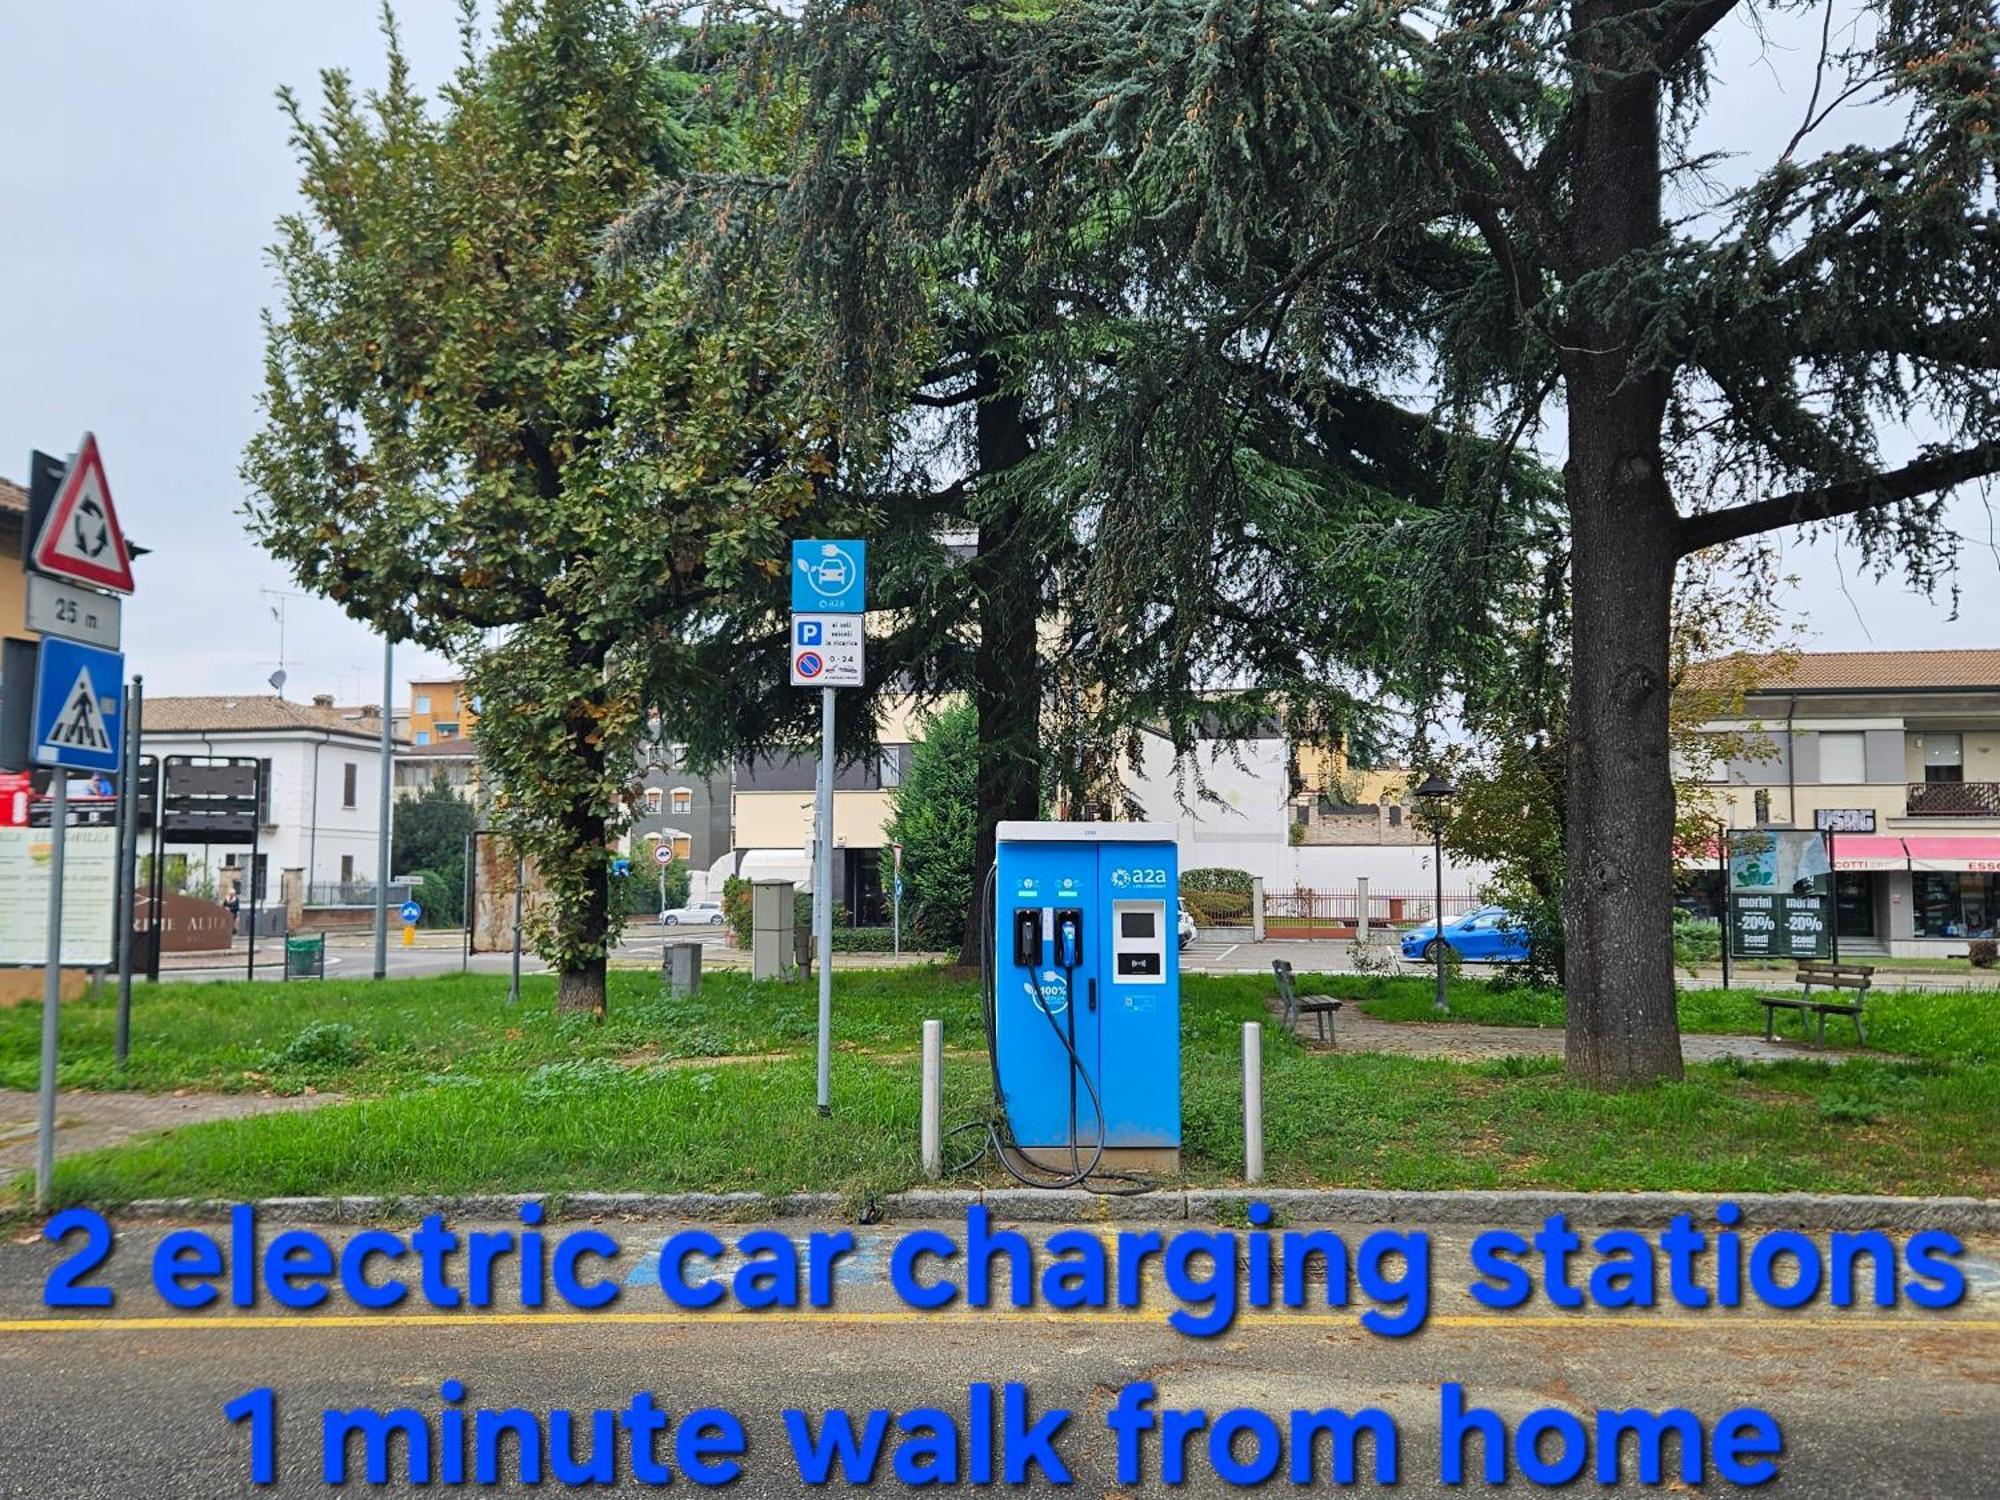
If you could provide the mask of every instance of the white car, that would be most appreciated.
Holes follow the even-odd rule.
[[[1184,899],[1178,899],[1177,929],[1178,947],[1184,950],[1197,935],[1196,925]]]
[[[719,927],[725,922],[720,901],[697,901],[685,906],[666,910],[661,913],[661,920],[664,926],[690,925],[705,925]]]

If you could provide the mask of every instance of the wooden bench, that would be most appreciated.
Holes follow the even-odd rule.
[[[1817,1045],[1824,1047],[1827,1015],[1844,1015],[1852,1018],[1860,1044],[1867,1045],[1862,1006],[1872,981],[1875,966],[1806,959],[1798,961],[1795,980],[1801,987],[1800,995],[1761,995],[1756,998],[1766,1009],[1766,1040],[1774,1040],[1775,1015],[1781,1010],[1794,1010],[1801,1014],[1802,1038],[1811,1043],[1816,1028]],[[1814,989],[1833,991],[1832,998],[1815,998]]]
[[[1288,959],[1273,960],[1272,966],[1283,1007],[1283,1023],[1288,1032],[1295,1030],[1298,1017],[1303,1014],[1314,1017],[1319,1039],[1330,1045],[1335,1044],[1334,1017],[1345,1003],[1340,999],[1321,997],[1302,998],[1297,994],[1293,965]]]

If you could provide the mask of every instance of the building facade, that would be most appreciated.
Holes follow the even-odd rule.
[[[1835,919],[1844,955],[1871,951],[1903,956],[1960,956],[1971,941],[2000,932],[2000,648],[1907,652],[1802,653],[1760,661],[1741,718],[1708,725],[1711,731],[1740,738],[1752,753],[1723,759],[1713,770],[1713,798],[1718,818],[1729,828],[1811,829],[1833,822],[1831,857]],[[1702,868],[1704,854],[1686,860],[1687,884],[1706,900],[1721,878]]]
[[[478,717],[477,701],[468,693],[463,679],[411,680],[407,731],[411,746],[416,747],[469,739]]]
[[[273,696],[149,697],[143,706],[142,753],[149,756],[240,757],[261,761],[264,771],[263,811],[253,869],[251,848],[168,845],[162,854],[207,870],[219,898],[237,886],[246,907],[254,893],[261,907],[284,899],[283,876],[294,875],[304,906],[354,905],[347,898],[372,889],[376,876],[380,781],[379,720],[347,719],[325,699],[306,706]]]

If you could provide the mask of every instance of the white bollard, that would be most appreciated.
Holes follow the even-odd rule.
[[[1251,912],[1253,941],[1259,943],[1266,941],[1265,897],[1265,886],[1263,877],[1255,876],[1252,880]]]
[[[1262,1023],[1244,1022],[1242,1039],[1245,1142],[1245,1183],[1254,1184],[1262,1181],[1264,1170],[1263,1113],[1261,1063],[1262,1059]]]
[[[943,1032],[941,1020],[927,1019],[922,1024],[921,1146],[922,1168],[926,1178],[934,1180],[942,1175],[942,1070]]]

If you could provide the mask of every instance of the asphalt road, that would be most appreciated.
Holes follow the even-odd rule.
[[[1209,1341],[1187,1338],[1163,1326],[1164,1305],[1104,1319],[1011,1314],[911,1314],[891,1299],[880,1275],[889,1240],[914,1225],[863,1231],[832,1316],[676,1313],[639,1250],[658,1245],[674,1225],[608,1225],[629,1251],[613,1268],[625,1289],[612,1314],[537,1315],[525,1322],[472,1314],[365,1316],[182,1314],[163,1324],[145,1274],[160,1228],[129,1230],[110,1262],[120,1305],[77,1326],[38,1326],[40,1286],[56,1254],[38,1241],[0,1246],[0,1319],[0,1379],[0,1495],[56,1500],[82,1496],[209,1497],[246,1492],[247,1434],[224,1421],[222,1405],[255,1386],[277,1391],[279,1484],[261,1493],[320,1494],[320,1412],[411,1405],[434,1420],[447,1378],[465,1383],[460,1408],[619,1409],[645,1389],[672,1418],[706,1405],[736,1411],[749,1433],[739,1495],[801,1494],[780,1412],[930,1406],[963,1412],[969,1382],[1028,1382],[1037,1413],[1063,1407],[1075,1413],[1058,1445],[1081,1494],[1119,1494],[1103,1412],[1126,1382],[1152,1380],[1163,1408],[1382,1409],[1400,1428],[1400,1487],[1353,1486],[1353,1493],[1520,1495],[1532,1487],[1441,1486],[1437,1479],[1439,1385],[1462,1381],[1468,1400],[1514,1423],[1534,1408],[1565,1407],[1589,1422],[1598,1408],[1686,1406],[1707,1423],[1739,1405],[1768,1408],[1786,1436],[1779,1476],[1764,1492],[1822,1498],[2000,1496],[2000,1243],[1974,1244],[1976,1297],[1949,1314],[1880,1313],[1556,1314],[1538,1304],[1524,1318],[1484,1315],[1461,1293],[1464,1233],[1437,1230],[1434,1315],[1423,1333],[1396,1341],[1362,1332],[1350,1311],[1261,1316]],[[1224,1494],[1196,1437],[1186,1493]]]

